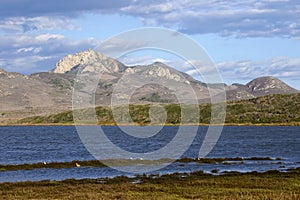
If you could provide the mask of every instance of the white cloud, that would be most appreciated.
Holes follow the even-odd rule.
[[[147,25],[154,25],[175,28],[190,34],[199,33],[216,33],[223,36],[246,37],[272,37],[276,36],[285,37],[293,37],[298,38],[300,33],[300,22],[299,18],[300,10],[300,2],[296,0],[269,1],[265,0],[247,0],[241,1],[235,0],[231,1],[219,0],[205,1],[183,0],[165,0],[159,1],[134,0],[112,1],[98,1],[94,0],[86,2],[77,0],[72,3],[55,0],[48,3],[46,8],[45,4],[30,0],[26,3],[34,5],[31,9],[24,5],[24,1],[11,1],[5,0],[1,2],[0,15],[1,21],[0,26],[0,30],[5,31],[22,31],[24,32],[39,29],[45,30],[60,29],[73,29],[78,28],[71,19],[73,19],[84,13],[99,13],[122,14],[134,16],[139,18]]]
[[[215,66],[211,63],[204,62],[200,60],[187,60],[189,61],[184,61],[182,64],[182,68],[187,74],[194,75],[199,75],[199,73],[205,74],[214,73],[215,71]]]
[[[39,53],[42,49],[41,47],[29,47],[25,48],[21,48],[17,50],[17,53],[28,53],[29,52],[35,54]]]
[[[158,2],[138,1],[136,3],[121,9],[123,13],[130,15],[141,17],[146,24],[164,26],[176,28],[190,34],[197,33],[216,33],[223,36],[246,37],[272,37],[276,36],[285,37],[299,37],[300,33],[300,20],[299,16],[300,10],[300,2],[296,0],[274,1],[261,1],[257,0],[233,1],[218,0],[208,1],[177,0],[171,1],[166,0]]]
[[[251,79],[262,76],[274,76],[278,78],[287,78],[293,80],[300,80],[300,58],[280,57],[275,57],[277,58],[272,58],[260,61],[249,61],[251,60],[235,61],[223,62],[216,64],[221,73],[224,78],[228,80],[233,79]]]
[[[75,0],[69,1],[52,0],[47,2],[34,0],[0,0],[0,32],[10,33],[15,32],[19,33],[24,32],[28,32],[38,30],[70,30],[79,29],[79,26],[77,25],[75,20],[85,13],[91,13],[114,14],[119,13],[120,8],[128,6],[133,0],[109,1],[90,0],[88,1]]]
[[[145,41],[136,39],[130,39],[126,38],[122,39],[116,38],[111,38],[108,40],[104,41],[99,44],[95,50],[96,50],[104,54],[111,55],[117,54],[117,55],[122,52],[126,53],[124,52],[130,51],[133,49],[137,49],[145,47],[146,44]]]
[[[157,62],[163,63],[170,66],[175,67],[177,66],[172,65],[173,63],[174,62],[165,58],[160,58],[154,57],[150,55],[137,56],[135,55],[126,55],[121,57],[118,60],[125,64],[126,65],[130,66],[143,65],[149,65],[154,63]]]
[[[0,68],[10,71],[16,71],[27,74],[40,71],[47,71],[55,67],[56,62],[60,59],[67,54],[73,53],[77,53],[79,51],[83,51],[87,49],[95,47],[101,42],[97,40],[92,38],[77,41],[75,40],[71,40],[61,35],[57,34],[41,34],[39,35],[20,35],[0,36]]]
[[[201,1],[189,0],[160,0],[162,1],[146,0],[98,1],[98,0],[85,1],[75,0],[71,3],[67,1],[63,1],[53,0],[46,3],[40,1],[30,0],[26,1],[18,0],[13,1],[9,0],[3,0],[0,4],[0,31],[11,32],[9,31],[24,32],[35,30],[45,30],[76,29],[77,27],[74,20],[84,13],[121,14],[137,17],[147,25],[162,26],[177,29],[189,34],[196,34],[215,33],[225,37],[229,36],[238,37],[282,37],[299,38],[300,32],[300,1],[296,0],[245,0],[241,1],[237,0],[228,1],[222,0]]]
[[[15,33],[21,32],[23,32],[21,33],[39,30],[73,30],[78,29],[80,28],[76,25],[75,21],[69,18],[61,16],[41,16],[37,17],[14,17],[4,18],[4,19],[0,21],[0,31],[10,33],[17,32]]]

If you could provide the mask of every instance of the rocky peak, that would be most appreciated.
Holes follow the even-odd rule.
[[[268,94],[285,93],[293,93],[300,92],[295,89],[292,88],[280,80],[274,77],[270,76],[265,76],[267,77],[261,77],[253,80],[247,84],[246,85],[251,92],[256,93],[262,95]]]
[[[156,62],[152,64],[147,66],[140,66],[129,68],[125,71],[128,73],[132,73],[131,74],[135,73],[140,75],[148,77],[163,78],[175,81],[189,84],[189,81],[184,77],[182,73],[176,70],[171,68],[164,64],[159,62]]]
[[[8,73],[4,70],[0,68],[0,74],[6,74]]]
[[[78,65],[83,64],[91,63],[96,61],[98,56],[93,50],[89,50],[75,54],[74,55],[70,54],[66,56],[57,62],[56,67],[54,70],[54,73],[65,73],[71,70],[73,67]]]
[[[82,66],[87,66],[85,70],[84,71],[92,72],[99,68],[105,72],[110,73],[123,71],[125,68],[125,66],[119,62],[107,56],[90,49],[89,50],[75,54],[70,54],[61,59],[56,65],[56,68],[54,69],[54,73],[66,73],[72,71],[75,67]]]
[[[5,77],[9,79],[22,78],[28,79],[29,77],[25,75],[15,72],[8,72],[0,68],[0,76]]]

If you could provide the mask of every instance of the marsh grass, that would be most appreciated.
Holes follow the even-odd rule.
[[[0,184],[0,197],[3,199],[222,199],[290,199],[292,200],[300,198],[300,169],[296,169],[286,173],[275,172],[255,173],[249,173],[245,174],[235,173],[217,176],[205,174],[201,171],[188,174],[182,174],[178,173],[169,175],[165,175],[158,177],[154,177],[143,175],[132,178],[124,177],[118,177],[111,179],[94,179],[55,181],[28,182],[16,183],[4,183]]]

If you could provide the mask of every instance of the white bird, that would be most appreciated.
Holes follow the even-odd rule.
[[[81,165],[76,162],[75,164],[78,169],[80,166]]]
[[[46,165],[47,164],[44,160],[43,164]]]

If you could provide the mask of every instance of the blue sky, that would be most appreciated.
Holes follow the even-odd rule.
[[[47,71],[55,67],[55,63],[66,54],[74,53],[98,46],[107,38],[131,29],[147,27],[158,27],[176,30],[191,38],[204,48],[216,64],[225,82],[229,84],[236,82],[246,83],[252,79],[261,76],[276,76],[296,88],[300,89],[300,0],[252,0],[234,1],[215,0],[207,1],[185,0],[161,1],[131,0],[109,1],[90,0],[84,1],[75,0],[71,1],[0,0],[0,67],[8,71],[14,71],[28,74],[41,71]],[[180,65],[185,63],[175,58],[158,52],[145,51],[134,55],[128,55],[123,61],[128,64],[137,64],[150,63],[154,61],[163,61],[180,69]],[[194,76],[193,69],[182,69]]]

